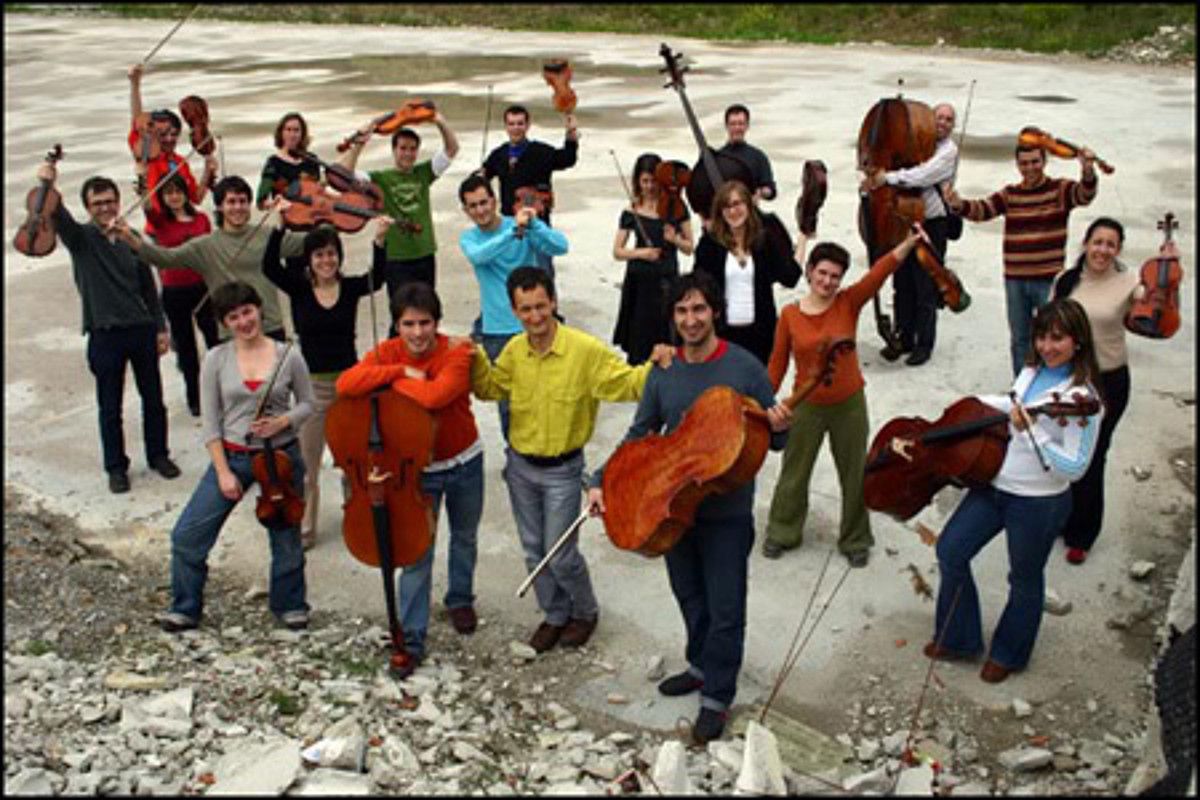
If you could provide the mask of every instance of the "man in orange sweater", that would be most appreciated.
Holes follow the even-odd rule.
[[[449,583],[444,601],[454,628],[461,634],[473,634],[478,621],[474,610],[473,577],[477,553],[477,531],[483,508],[484,485],[483,450],[470,404],[470,376],[473,348],[469,339],[454,340],[437,331],[443,311],[437,293],[427,283],[413,282],[400,286],[390,304],[399,337],[382,342],[356,365],[342,373],[336,383],[337,396],[363,396],[386,384],[420,404],[434,416],[436,432],[431,462],[422,474],[422,491],[433,498],[435,518],[445,497],[450,528],[448,565]],[[395,677],[406,678],[422,660],[430,609],[434,548],[433,544],[419,562],[403,569],[398,580],[401,624],[410,658],[406,670]]]

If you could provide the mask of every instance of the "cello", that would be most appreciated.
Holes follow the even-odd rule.
[[[933,496],[945,486],[978,487],[987,485],[999,471],[1004,461],[1010,436],[1008,428],[1009,416],[973,397],[965,397],[952,404],[932,423],[920,417],[897,417],[885,424],[876,435],[868,452],[864,483],[864,502],[869,509],[886,513],[901,521],[908,520],[932,501]],[[1065,401],[1060,398],[1024,409],[1030,415],[1042,414],[1056,418],[1060,425],[1069,424],[1067,417],[1080,417],[1079,425],[1089,424],[1086,418],[1100,412],[1100,400],[1077,393]]]
[[[40,180],[38,185],[27,194],[26,203],[29,216],[18,230],[14,238],[13,245],[17,251],[32,257],[40,257],[48,255],[56,248],[57,236],[53,215],[62,202],[60,193],[54,188],[52,180]],[[48,152],[45,161],[52,165],[63,158],[61,144],[55,144],[52,150]]]
[[[427,495],[421,492],[421,472],[430,461],[435,435],[433,416],[416,402],[385,387],[363,397],[338,397],[326,412],[325,435],[336,465],[343,471],[350,493],[343,507],[343,538],[350,553],[361,563],[381,568],[391,648],[389,667],[396,675],[411,672],[412,660],[405,647],[395,594],[394,568],[415,564],[430,548],[435,530],[434,510]],[[373,342],[378,348],[373,285],[369,285]]]
[[[914,166],[931,158],[937,145],[933,112],[926,104],[898,96],[894,98],[883,98],[870,108],[861,125],[857,142],[858,168],[869,175],[882,170],[895,170]],[[868,251],[871,264],[905,238],[912,224],[924,220],[924,206],[919,189],[902,188],[885,184],[860,194],[859,231]],[[918,263],[932,278],[945,304],[955,313],[963,312],[970,305],[970,297],[956,275],[945,267],[930,246],[921,240],[913,251]],[[878,333],[885,343],[897,350],[901,347],[890,317],[883,312],[877,292],[872,299]]]
[[[1183,275],[1179,259],[1161,254],[1144,262],[1140,271],[1140,283],[1144,290],[1143,296],[1134,303],[1124,320],[1125,328],[1133,333],[1155,339],[1171,338],[1181,326],[1179,288]],[[1167,212],[1164,218],[1157,223],[1157,228],[1164,232],[1164,246],[1171,241],[1173,232],[1179,225],[1172,212]]]

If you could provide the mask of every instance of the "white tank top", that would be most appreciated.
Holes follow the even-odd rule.
[[[727,256],[725,268],[727,323],[732,326],[744,326],[752,324],[755,319],[754,296],[754,257],[749,255],[745,266],[741,266],[731,251]]]

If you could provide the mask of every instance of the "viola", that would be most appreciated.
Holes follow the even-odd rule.
[[[697,507],[708,494],[728,492],[753,479],[765,459],[771,433],[767,415],[758,403],[727,386],[713,386],[700,395],[685,414],[677,427],[667,435],[652,434],[618,446],[605,468],[602,485],[606,508],[602,516],[608,536],[615,546],[647,556],[658,556],[670,550],[693,524]],[[819,385],[831,383],[836,357],[854,348],[853,340],[842,340],[825,344],[818,369],[782,403],[793,409]]]
[[[292,204],[282,215],[286,227],[293,230],[310,230],[322,224],[331,224],[339,231],[353,233],[362,229],[369,220],[383,213],[374,208],[371,198],[355,192],[332,193],[317,180],[303,173],[298,180],[288,184],[282,179],[278,180],[275,187],[277,192]]]
[[[433,541],[434,511],[428,497],[421,492],[421,473],[431,458],[436,428],[430,414],[414,401],[388,388],[363,397],[339,397],[328,409],[324,433],[336,465],[342,470],[351,492],[343,507],[343,538],[350,553],[362,564],[381,567],[392,645],[391,665],[394,669],[406,665],[409,660],[396,606],[393,569],[417,563],[424,556]]]
[[[57,234],[53,214],[62,203],[61,194],[53,187],[53,181],[42,179],[38,186],[30,190],[26,198],[27,218],[18,230],[13,241],[14,249],[28,256],[41,257],[50,254],[56,248]],[[63,158],[62,145],[56,143],[51,151],[46,154],[45,162],[53,165]]]
[[[1034,126],[1028,126],[1019,131],[1018,142],[1020,146],[1031,148],[1039,148],[1062,158],[1071,159],[1077,158],[1081,147],[1063,139],[1057,138],[1046,132]],[[1097,166],[1106,174],[1112,174],[1116,169],[1098,155],[1095,160]]]
[[[209,130],[209,113],[206,101],[195,95],[189,95],[181,100],[179,104],[180,115],[189,126],[191,144],[194,150],[204,156],[210,155],[215,149],[215,140]]]
[[[802,171],[802,191],[796,206],[796,217],[798,229],[807,236],[811,236],[816,232],[818,212],[824,202],[827,192],[827,171],[823,162],[818,160],[805,160]]]
[[[932,423],[920,417],[897,417],[885,424],[876,435],[868,452],[864,484],[864,502],[869,509],[886,513],[901,521],[909,519],[930,503],[934,495],[947,485],[982,487],[988,485],[1002,467],[1010,437],[1008,425],[1010,416],[984,403],[976,397],[965,397],[953,403]],[[1081,425],[1089,424],[1087,418],[1099,412],[1100,404],[1097,399],[1078,393],[1065,401],[1060,398],[1024,409],[1031,415],[1046,415],[1056,418],[1061,425],[1069,424],[1069,417],[1077,417]]]
[[[1170,338],[1177,332],[1181,324],[1179,289],[1183,275],[1179,258],[1160,255],[1144,262],[1140,271],[1140,282],[1143,289],[1143,296],[1133,304],[1124,321],[1126,329],[1135,334],[1157,339]],[[1169,211],[1156,227],[1164,232],[1164,246],[1172,240],[1173,231],[1179,226],[1173,214]]]
[[[543,78],[551,87],[553,91],[552,105],[559,112],[565,115],[573,112],[577,103],[577,96],[570,86],[572,71],[568,61],[564,60],[552,60],[544,63],[543,68]]]
[[[666,65],[660,71],[668,74],[669,80],[666,86],[675,90],[680,98],[689,125],[701,154],[700,159],[692,169],[690,180],[686,188],[688,203],[704,220],[711,219],[713,202],[717,191],[725,181],[736,180],[742,183],[753,193],[758,187],[753,172],[745,161],[728,153],[714,150],[708,145],[686,94],[683,74],[689,69],[679,63],[682,54],[674,52],[663,42],[660,47],[660,54]],[[785,264],[793,256],[792,241],[783,223],[775,214],[755,209],[761,219],[767,244]]]
[[[690,183],[692,173],[682,161],[661,161],[655,168],[654,178],[659,189],[659,193],[656,210],[658,217],[663,220],[673,220],[686,219],[689,215],[688,207],[681,196]]]
[[[251,459],[252,472],[260,487],[260,493],[256,503],[255,515],[262,524],[274,528],[299,526],[303,518],[305,507],[304,499],[293,488],[293,463],[285,452],[275,449],[270,439],[262,439],[264,445]],[[293,345],[289,340],[259,398],[255,416],[256,421],[264,416],[272,389]],[[253,435],[247,433],[247,444],[252,440]]]
[[[894,98],[883,98],[870,108],[861,125],[857,143],[858,168],[866,174],[915,166],[931,158],[936,147],[936,133],[932,109],[926,104],[898,96]],[[867,192],[860,192],[859,233],[867,247],[869,260],[873,263],[905,238],[913,224],[924,220],[924,204],[919,189],[895,187],[884,184]],[[918,263],[933,279],[947,307],[956,313],[967,309],[970,299],[957,275],[945,267],[932,249],[922,242],[915,250]],[[883,313],[877,292],[873,302],[878,333],[887,344],[900,349],[890,317]]]
[[[403,103],[399,109],[379,116],[372,121],[368,132],[356,131],[342,140],[336,147],[338,152],[344,152],[354,145],[365,143],[372,133],[390,135],[402,127],[431,121],[435,118],[437,111],[434,102],[418,98],[410,98]]]

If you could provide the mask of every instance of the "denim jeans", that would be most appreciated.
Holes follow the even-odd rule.
[[[701,706],[723,711],[731,705],[736,693],[737,679],[743,659],[746,617],[748,562],[754,538],[753,518],[745,516],[697,522],[665,556],[670,585],[683,617],[687,639],[685,655],[692,673],[703,676]]]
[[[422,474],[422,491],[433,498],[435,521],[445,498],[449,528],[448,587],[443,601],[447,608],[468,607],[474,603],[473,578],[477,555],[477,535],[484,502],[484,458],[482,451],[465,463],[443,470]],[[401,622],[407,651],[418,658],[424,654],[424,641],[429,620],[433,562],[437,537],[420,561],[402,570],[398,583]]]
[[[168,455],[166,409],[162,399],[162,387],[154,324],[146,324],[128,327],[94,330],[88,335],[87,350],[88,365],[95,378],[103,467],[108,472],[128,470],[130,462],[125,451],[122,412],[126,370],[127,363],[132,368],[142,407],[142,430],[145,456],[148,464],[159,457]]]
[[[1044,568],[1055,541],[1070,511],[1072,494],[1069,489],[1055,496],[1019,496],[990,487],[970,490],[952,515],[936,545],[940,579],[936,608],[935,639],[944,630],[943,647],[971,656],[984,650],[979,596],[969,563],[1003,528],[1006,533],[1010,569],[1008,575],[1009,591],[1008,600],[994,632],[989,658],[1012,671],[1026,667],[1036,640],[1042,616],[1045,590]],[[952,615],[951,610],[957,592],[959,596]]]
[[[582,505],[582,475],[585,462],[581,454],[559,466],[539,468],[506,447],[506,465],[502,473],[508,486],[511,504],[528,571],[532,571],[561,535],[580,514]],[[532,584],[547,624],[562,626],[572,619],[591,619],[599,612],[586,562],[578,547],[578,536],[573,536]]]
[[[1031,329],[1035,311],[1049,299],[1053,278],[1021,279],[1006,278],[1005,283],[1007,315],[1010,332],[1010,350],[1014,377],[1021,371],[1032,343]]]
[[[172,530],[171,547],[172,611],[197,621],[201,618],[204,587],[208,573],[207,558],[226,519],[240,501],[231,501],[221,493],[214,465],[210,464]],[[289,611],[306,610],[305,558],[297,526],[268,529],[271,557],[268,601],[270,610],[277,616]],[[243,489],[243,497],[254,503],[247,490],[255,483],[251,465],[252,453],[226,451],[226,458]],[[294,441],[282,448],[292,461],[294,490],[302,495],[305,470],[298,443]]]
[[[494,363],[506,345],[516,334],[481,334],[480,342],[489,358]],[[497,403],[503,438],[507,443],[510,418],[510,401],[502,400]]]

